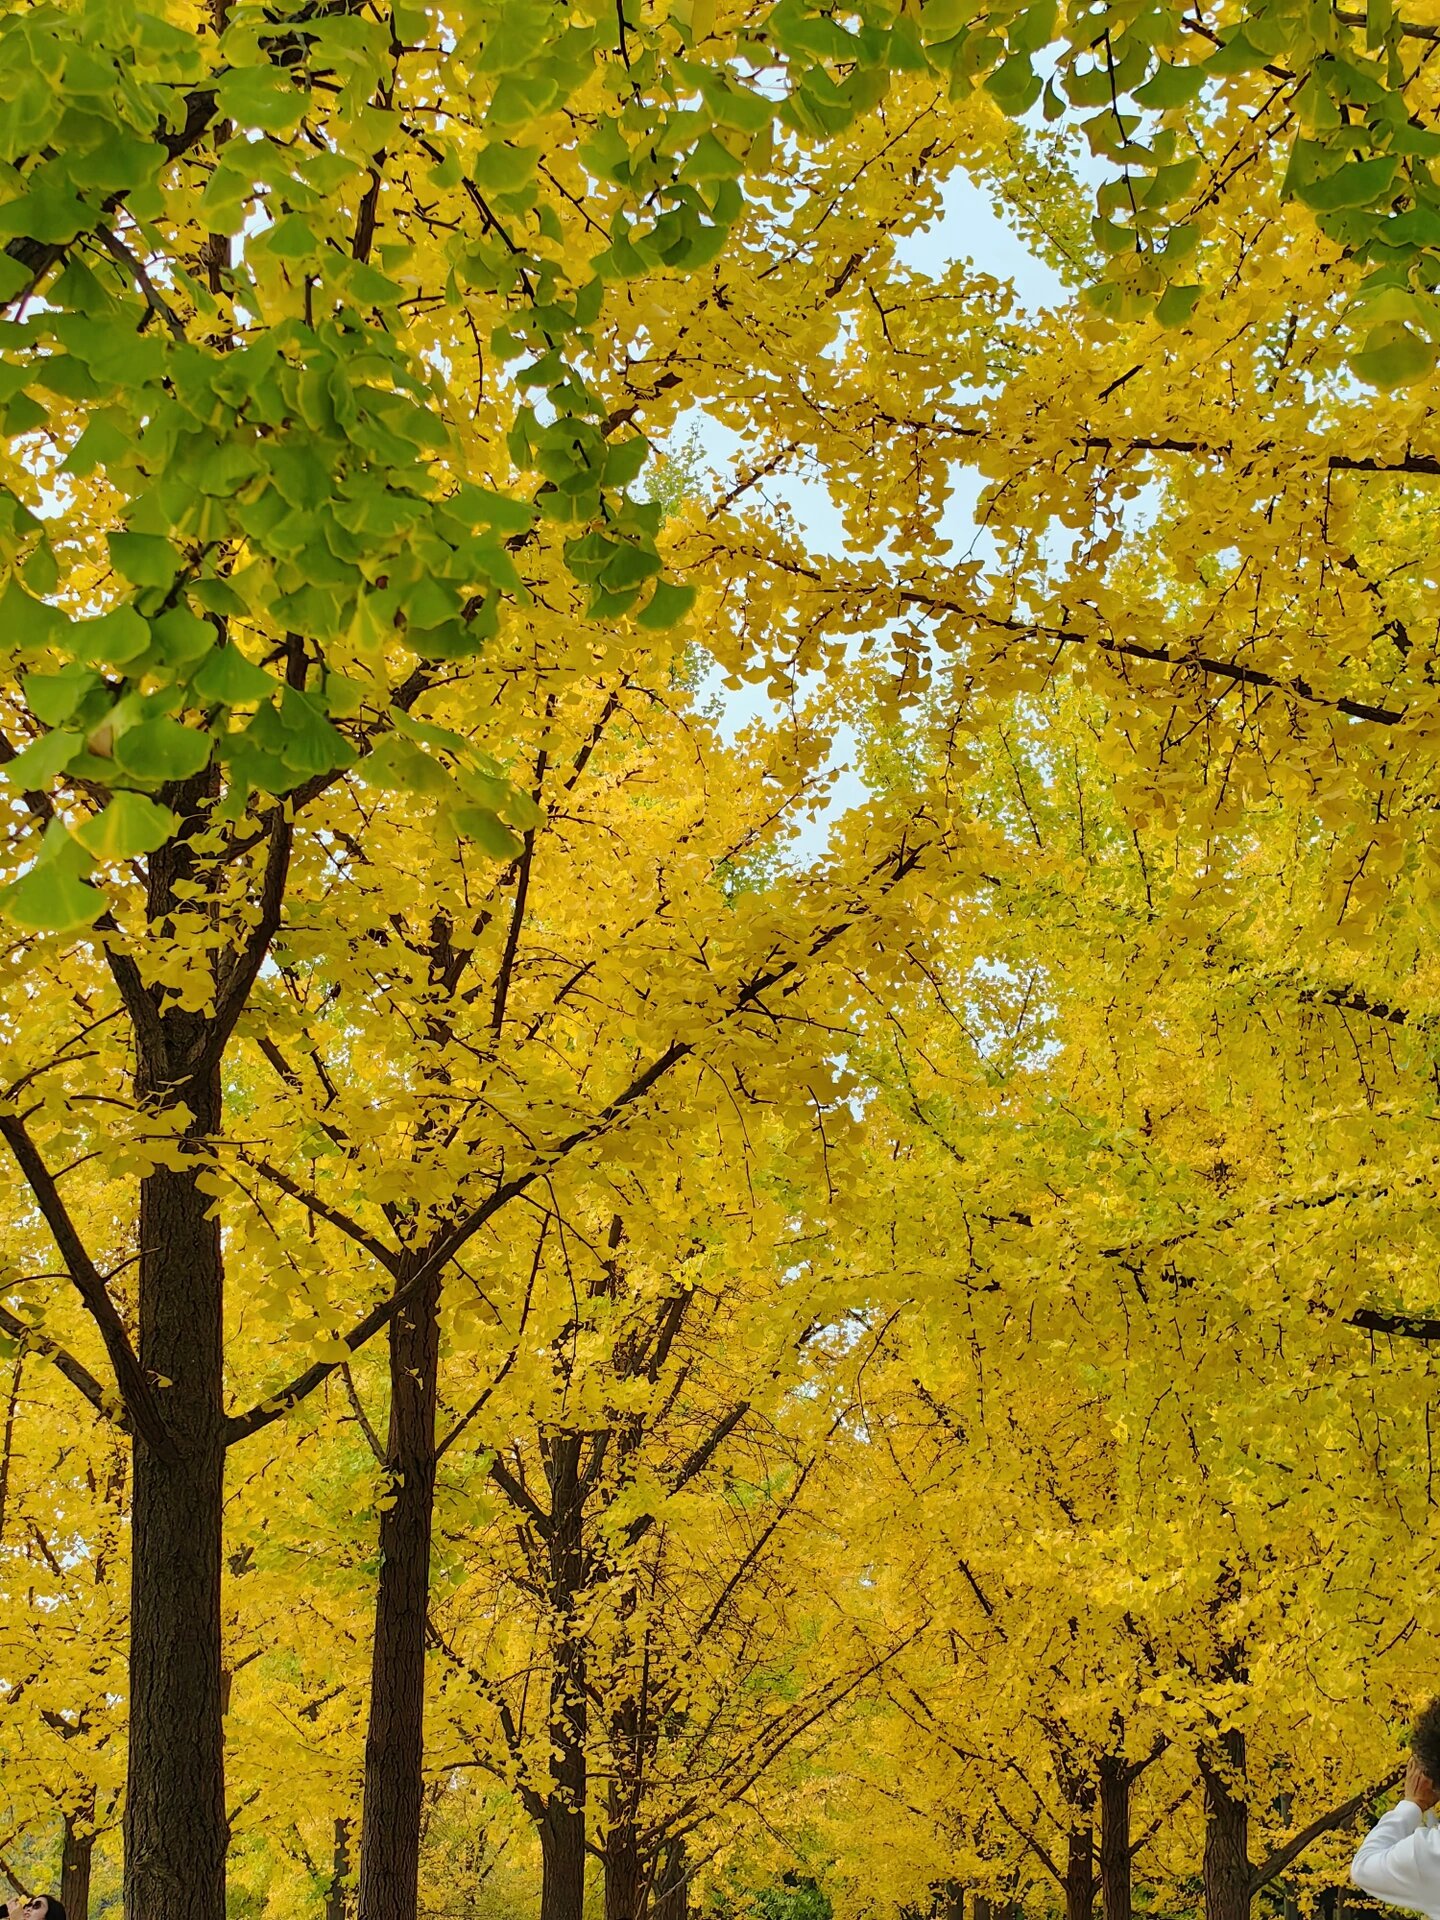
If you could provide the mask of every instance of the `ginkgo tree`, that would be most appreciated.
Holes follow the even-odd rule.
[[[1426,1345],[1435,1323],[1405,1308],[1428,1295],[1433,1241],[1432,1048],[1422,1023],[1428,990],[1424,886],[1393,888],[1381,942],[1360,978],[1344,929],[1326,938],[1329,899],[1325,838],[1278,808],[1226,839],[1197,830],[1137,832],[1126,817],[1124,776],[1105,765],[1103,720],[1084,701],[995,715],[974,802],[1001,823],[1030,856],[1008,877],[997,862],[939,938],[910,942],[915,989],[864,1023],[870,1038],[850,1063],[876,1087],[874,1151],[893,1207],[886,1238],[916,1303],[914,1344],[899,1347],[889,1409],[871,1392],[877,1476],[887,1517],[902,1500],[914,1529],[901,1548],[948,1628],[897,1702],[907,1749],[918,1732],[978,1774],[973,1811],[960,1798],[961,1880],[982,1874],[997,1823],[1011,1829],[1009,1852],[1048,1852],[1071,1911],[1092,1897],[1090,1825],[1098,1813],[1103,1860],[1106,1758],[1141,1768],[1165,1812],[1145,1873],[1191,1881],[1211,1915],[1240,1915],[1278,1879],[1327,1846],[1393,1779],[1396,1738],[1422,1682],[1407,1650],[1434,1552]],[[952,737],[946,719],[911,758],[890,740],[876,749],[881,780],[900,780]],[[1070,1864],[1047,1844],[1049,1789],[1019,1784],[1039,1747]],[[935,1796],[937,1825],[954,1821],[952,1783]],[[868,1805],[886,1784],[883,1760],[864,1783]]]
[[[504,860],[537,821],[485,719],[540,604],[551,691],[590,671],[603,624],[636,613],[621,650],[682,614],[688,591],[659,580],[658,507],[632,493],[647,447],[632,425],[651,388],[630,380],[634,280],[697,270],[723,241],[742,201],[734,176],[785,104],[719,59],[703,111],[674,99],[695,34],[608,16],[554,23],[520,7],[455,23],[346,5],[134,12],[80,5],[5,20],[5,627],[9,651],[3,752],[19,807],[4,905],[23,935],[11,958],[31,993],[30,949],[89,926],[89,950],[63,958],[99,1021],[123,1020],[148,1136],[135,1222],[110,1251],[92,1254],[36,1137],[38,1053],[17,1061],[4,1137],[103,1339],[111,1381],[65,1350],[71,1381],[135,1435],[126,1899],[138,1912],[219,1913],[226,1834],[221,1745],[220,1523],[227,1416],[223,1395],[223,1241],[205,1164],[224,1128],[225,1057],[286,913],[296,841],[359,765],[416,794],[485,858]],[[472,691],[436,767],[414,714],[430,687],[459,678]],[[819,89],[837,126],[866,103],[869,82],[833,87],[816,56],[795,51],[794,113]],[[567,151],[558,175],[522,137],[546,121]],[[136,1325],[127,1325],[111,1281],[136,1253]]]
[[[1303,873],[1311,927],[1338,921],[1383,990],[1335,967],[1273,1017],[1416,1026],[1392,988],[1423,944],[1435,887],[1433,515],[1434,193],[1428,175],[1436,29],[1385,6],[1180,9],[892,4],[440,10],[352,1],[13,10],[0,22],[1,757],[7,767],[2,1135],[17,1172],[11,1213],[27,1276],[41,1225],[84,1315],[50,1281],[15,1283],[0,1324],[132,1443],[126,1901],[137,1916],[219,1916],[229,1821],[223,1787],[225,1456],[322,1392],[370,1337],[386,1332],[395,1498],[382,1517],[376,1695],[404,1702],[371,1767],[372,1799],[412,1836],[420,1811],[424,1607],[443,1278],[520,1193],[646,1111],[659,1078],[700,1074],[706,1034],[752,1032],[757,1003],[822,981],[838,1027],[858,1018],[840,976],[848,938],[867,953],[863,993],[897,1003],[925,984],[899,960],[910,880],[971,772],[966,745],[1068,669],[1094,694],[1096,754],[1119,775],[1116,816],[1144,831],[1205,821],[1232,856],[1257,808],[1323,830],[1271,879],[1283,891]],[[941,703],[922,804],[881,807],[836,843],[809,889],[789,882],[735,908],[707,875],[682,1016],[600,1074],[516,1070],[541,1121],[500,1153],[502,1056],[523,1014],[505,928],[517,928],[596,714],[631,669],[656,697],[695,588],[709,655],[734,683],[763,681],[782,701],[818,669],[840,713]],[[1285,1305],[1311,1290],[1335,1321],[1334,1272],[1365,1284],[1345,1317],[1416,1336],[1424,1148],[1372,1089],[1392,1083],[1373,1036],[1336,1130],[1377,1160],[1407,1261],[1364,1239],[1354,1204],[1324,1212],[1299,1178],[1267,1259]],[[959,167],[1084,239],[1068,271],[1090,285],[1046,317],[1001,301],[985,272],[960,261],[931,274],[901,257]],[[1021,1147],[982,1101],[976,1158],[1010,1198],[974,1211],[988,1259],[1047,1248],[1113,1283],[1111,1192],[1084,1129],[1031,1135],[1072,1157],[1075,1220],[1029,1204]],[[746,438],[734,482],[663,526],[640,482],[649,447],[687,405],[703,405]],[[226,1324],[226,1263],[261,1200],[237,1187],[233,1148],[286,1198],[277,1239],[323,1307],[298,1324],[258,1279]],[[826,481],[849,548],[823,554],[765,500],[792,467]],[[416,1847],[363,1850],[364,1920],[413,1905]],[[1287,1153],[1329,1096],[1326,1042],[1284,1075]],[[1173,951],[1229,951],[1224,884],[1197,888]],[[293,1248],[313,1217],[357,1247],[342,1296]],[[954,557],[956,466],[983,482],[981,552]],[[349,1065],[342,1093],[291,1056],[335,986],[322,1058]],[[353,1234],[323,1190],[336,1157],[373,1183]],[[772,771],[816,772],[815,734],[771,744]],[[1024,117],[1042,102],[1053,176],[1038,188]],[[1216,1231],[1203,1243],[1228,1277],[1254,1244]],[[611,870],[592,847],[571,870],[578,894]],[[368,1134],[357,1088],[373,1079],[385,1121]],[[1225,1138],[1275,1169],[1274,1135]],[[404,1164],[384,1187],[365,1157],[395,1148]],[[242,1058],[253,1040],[271,1073],[267,1093]],[[987,858],[1017,858],[1012,832],[987,839]]]

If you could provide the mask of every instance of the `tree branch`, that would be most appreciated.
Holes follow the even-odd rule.
[[[18,1164],[45,1219],[69,1275],[99,1331],[115,1375],[116,1384],[135,1433],[160,1457],[173,1457],[173,1446],[150,1383],[144,1374],[104,1280],[91,1259],[69,1215],[54,1180],[20,1119],[12,1116],[0,1118],[0,1132]]]
[[[671,1486],[672,1495],[679,1492],[705,1469],[719,1448],[750,1411],[751,1403],[747,1400],[739,1403],[717,1422],[705,1439],[695,1448],[682,1465]],[[649,1531],[655,1520],[654,1513],[643,1513],[632,1522],[626,1533],[626,1546],[633,1546]]]
[[[113,1394],[107,1396],[105,1388],[84,1366],[40,1328],[30,1324],[0,1304],[0,1331],[17,1342],[23,1351],[33,1350],[50,1360],[62,1374],[102,1416],[113,1421],[123,1429],[128,1429],[129,1422],[122,1406],[117,1417]]]
[[[1250,1894],[1252,1899],[1273,1880],[1317,1838],[1327,1832],[1346,1825],[1363,1806],[1404,1778],[1404,1770],[1402,1766],[1393,1770],[1380,1780],[1361,1790],[1332,1810],[1318,1817],[1291,1840],[1271,1853],[1268,1858],[1253,1871],[1250,1882]]]
[[[387,1464],[385,1451],[364,1408],[355,1385],[351,1368],[347,1362],[339,1366],[339,1373],[353,1412],[375,1460],[383,1467]]]
[[[1363,1330],[1423,1341],[1440,1341],[1440,1318],[1434,1318],[1363,1308],[1349,1316],[1343,1324]]]
[[[577,1148],[601,1136],[626,1116],[665,1075],[695,1051],[695,1041],[673,1041],[593,1118],[574,1129],[520,1174],[499,1183],[485,1201],[436,1236],[404,1285],[364,1314],[342,1340],[351,1355],[388,1324],[501,1209],[542,1179]],[[764,969],[740,987],[731,1005],[717,1017],[717,1027],[751,1008],[768,989],[788,980],[866,916],[857,905],[815,936],[804,954]],[[226,1421],[226,1446],[234,1444],[280,1417],[324,1382],[341,1360],[315,1362],[276,1394]],[[928,842],[902,843],[872,870],[869,879],[880,881],[883,898],[918,868]]]
[[[548,1214],[542,1220],[515,1339],[507,1356],[497,1373],[463,1415],[457,1419],[435,1449],[437,1463],[485,1407],[495,1391],[508,1375],[516,1361],[529,1316],[544,1245],[550,1222]]]
[[[932,614],[955,613],[981,627],[991,627],[1023,639],[1078,646],[1090,646],[1117,657],[1140,660],[1178,670],[1189,670],[1276,692],[1297,701],[1335,711],[1350,717],[1388,726],[1399,726],[1406,718],[1406,709],[1390,708],[1344,696],[1332,696],[1317,692],[1298,675],[1287,679],[1264,670],[1199,654],[1174,654],[1165,646],[1155,647],[1066,627],[1046,627],[1036,623],[989,615],[937,596],[904,588],[895,597],[902,603]]]
[[[287,1174],[267,1160],[253,1160],[242,1154],[243,1161],[315,1216],[324,1220],[366,1251],[393,1277],[397,1271],[400,1255],[398,1250],[392,1250],[344,1211],[325,1201],[308,1189],[302,1187]]]
[[[185,96],[186,119],[178,130],[171,132],[162,120],[154,135],[155,142],[166,150],[171,160],[178,158],[197,144],[217,112],[216,92],[213,88],[193,91]],[[72,242],[45,242],[22,236],[8,241],[5,253],[30,273],[30,286],[23,292],[30,293],[51,268],[64,258]],[[112,212],[123,201],[123,195],[113,194],[104,202],[104,212]]]
[[[530,1521],[542,1538],[547,1538],[551,1529],[551,1519],[517,1477],[508,1470],[495,1453],[491,1458],[488,1470],[490,1477],[506,1496]]]
[[[276,804],[261,889],[259,917],[217,996],[215,1014],[205,1025],[205,1037],[197,1059],[186,1063],[188,1073],[198,1078],[213,1069],[227,1045],[278,929],[283,907],[293,842],[293,823],[287,806]]]

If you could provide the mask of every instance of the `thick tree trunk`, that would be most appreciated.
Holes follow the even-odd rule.
[[[1093,1831],[1089,1821],[1071,1826],[1068,1833],[1064,1894],[1067,1920],[1092,1920],[1096,1888]]]
[[[604,1920],[642,1920],[646,1913],[649,1890],[649,1863],[643,1861],[633,1828],[611,1828],[606,1837],[603,1859],[604,1875]]]
[[[197,1189],[195,1169],[159,1168],[141,1181],[139,1216],[139,1361],[154,1381],[172,1445],[165,1457],[138,1438],[134,1450],[128,1775],[124,1819],[126,1920],[224,1920],[227,1831],[223,1763],[221,1644],[221,1568],[223,1467],[223,1261],[219,1219],[207,1218],[214,1197]],[[205,1033],[200,1017],[172,1010],[163,1017],[161,1038],[142,1039],[136,1091],[154,1109],[184,1104],[191,1114],[187,1142],[215,1137],[222,1126],[219,1066],[198,1077],[185,1073]]]
[[[689,1920],[689,1870],[685,1839],[677,1838],[667,1844],[657,1870],[651,1904],[651,1920]]]
[[[965,1920],[965,1889],[959,1881],[949,1880],[936,1889],[933,1905],[933,1910],[936,1920]]]
[[[588,1717],[585,1644],[575,1620],[575,1601],[584,1584],[583,1499],[580,1484],[581,1435],[559,1432],[546,1439],[546,1468],[550,1494],[550,1529],[548,1539],[550,1598],[554,1637],[550,1700],[551,1787],[541,1828],[542,1860],[541,1920],[582,1920],[584,1900]]]
[[[1234,1730],[1223,1733],[1213,1753],[1201,1755],[1200,1765],[1205,1797],[1205,1832],[1203,1874],[1206,1920],[1249,1920],[1252,1869],[1249,1857],[1248,1808],[1245,1796],[1246,1747],[1244,1733]]]
[[[1123,1755],[1107,1754],[1099,1759],[1100,1841],[1099,1850],[1099,1879],[1104,1920],[1132,1920],[1132,1893],[1130,1815],[1133,1774]]]
[[[66,1911],[69,1920],[88,1920],[94,1839],[93,1828],[88,1820],[78,1820],[67,1814],[64,1820],[59,1898]]]
[[[585,1886],[584,1814],[552,1799],[540,1828],[542,1856],[542,1879],[540,1920],[582,1920]]]
[[[358,1903],[359,1920],[416,1920],[422,1799],[426,1627],[435,1482],[440,1280],[438,1272],[390,1323],[390,1410],[386,1461],[393,1498],[380,1517],[380,1561],[365,1758]],[[404,1286],[409,1277],[402,1266],[397,1285]]]

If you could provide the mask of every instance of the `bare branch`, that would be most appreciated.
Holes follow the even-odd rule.
[[[387,1464],[385,1452],[363,1406],[354,1383],[352,1371],[348,1362],[341,1364],[339,1370],[341,1379],[354,1414],[375,1459],[382,1467]]]

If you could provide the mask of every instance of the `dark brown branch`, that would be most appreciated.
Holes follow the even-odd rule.
[[[375,1459],[383,1468],[386,1464],[385,1451],[359,1397],[348,1361],[340,1366],[339,1371],[346,1394],[357,1422]]]
[[[0,1117],[0,1132],[18,1164],[45,1219],[69,1275],[99,1331],[113,1369],[119,1393],[136,1434],[161,1457],[171,1457],[173,1447],[149,1380],[144,1374],[104,1280],[91,1259],[61,1197],[57,1185],[20,1119]]]
[[[488,1469],[489,1476],[518,1510],[524,1514],[542,1538],[547,1538],[551,1530],[551,1520],[516,1475],[511,1473],[495,1453],[491,1458]]]
[[[205,1039],[197,1060],[186,1063],[188,1072],[199,1078],[215,1068],[246,1005],[253,986],[278,930],[283,907],[293,842],[293,825],[287,807],[278,804],[274,811],[261,891],[259,916],[217,996],[215,1012],[205,1029]]]
[[[126,1429],[129,1423],[122,1406],[117,1412],[113,1395],[107,1396],[105,1388],[84,1366],[40,1328],[31,1325],[0,1304],[0,1331],[15,1341],[23,1351],[33,1350],[51,1361],[59,1371],[101,1415]]]
[[[343,1210],[334,1206],[298,1183],[268,1160],[253,1160],[244,1155],[245,1162],[312,1214],[324,1220],[366,1251],[391,1275],[396,1273],[400,1252],[391,1249]]]
[[[1344,1011],[1352,1011],[1390,1024],[1405,1024],[1410,1016],[1407,1009],[1372,1000],[1357,989],[1340,987],[1327,989],[1315,988],[1304,990],[1299,995],[1301,1003],[1326,1005]]]
[[[511,981],[526,909],[533,862],[535,835],[533,830],[527,830],[523,837],[523,849],[517,865],[516,891],[503,953],[497,973],[491,1020],[491,1032],[498,1037],[503,1028]]]
[[[682,1465],[671,1486],[671,1494],[678,1493],[704,1470],[720,1447],[750,1411],[750,1401],[741,1401],[718,1421],[707,1436],[692,1452]],[[632,1522],[626,1533],[627,1546],[636,1544],[654,1524],[655,1516],[646,1512]]]
[[[1400,20],[1393,20],[1390,27],[1402,37],[1434,42],[1440,40],[1440,26],[1418,24]],[[1363,29],[1368,25],[1367,15],[1336,9],[1333,16],[1340,24]]]
[[[1192,671],[1275,692],[1294,700],[1331,710],[1352,718],[1388,726],[1399,726],[1406,717],[1405,709],[1391,708],[1345,696],[1320,694],[1298,675],[1287,679],[1261,669],[1200,654],[1173,654],[1166,646],[1156,647],[1065,627],[1046,627],[1036,623],[988,615],[936,596],[905,588],[896,596],[901,602],[931,614],[956,614],[980,627],[991,627],[1023,639],[1064,645],[1089,646],[1119,658],[1135,659],[1181,671]]]
[[[1361,1330],[1421,1341],[1440,1341],[1440,1319],[1362,1308],[1346,1318],[1344,1324]]]
[[[1250,1882],[1250,1892],[1252,1899],[1267,1885],[1281,1874],[1315,1839],[1328,1832],[1345,1825],[1365,1806],[1383,1792],[1399,1783],[1404,1778],[1404,1767],[1398,1767],[1380,1780],[1361,1790],[1333,1809],[1318,1817],[1291,1840],[1275,1850],[1253,1871]]]
[[[179,158],[197,144],[218,111],[214,89],[193,91],[185,96],[186,117],[180,128],[172,132],[162,120],[154,135],[155,142],[164,148],[172,160]],[[66,254],[71,243],[45,242],[21,236],[10,240],[5,247],[6,254],[30,274],[30,292]],[[123,195],[111,195],[104,204],[104,211],[109,214],[122,202]]]
[[[436,1448],[437,1463],[484,1408],[495,1391],[509,1374],[517,1359],[530,1312],[544,1245],[550,1222],[547,1215],[542,1221],[514,1343],[497,1373],[462,1416],[457,1419]]]

